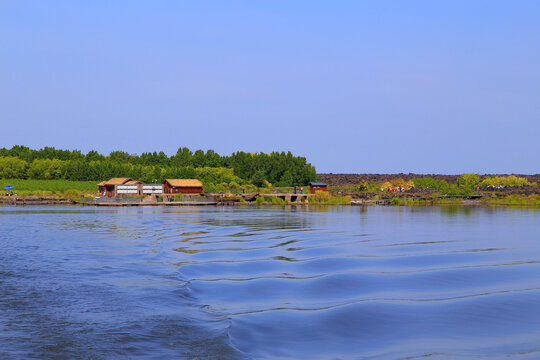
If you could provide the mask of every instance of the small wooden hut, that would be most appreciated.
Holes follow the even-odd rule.
[[[100,182],[98,185],[99,192],[105,196],[109,197],[113,197],[118,195],[118,185],[137,185],[137,189],[141,183],[130,178],[112,178],[109,180]]]
[[[318,182],[310,182],[309,185],[311,194],[315,194],[316,191],[327,191],[327,185],[326,183]]]
[[[203,185],[199,180],[195,179],[165,179],[163,182],[163,192],[173,194],[171,193],[194,194],[201,194],[204,192]]]

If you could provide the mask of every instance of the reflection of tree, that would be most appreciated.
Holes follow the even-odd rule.
[[[469,216],[473,215],[477,212],[475,208],[470,206],[454,205],[442,205],[444,206],[440,206],[441,215],[442,214],[449,216],[455,216],[462,215]]]

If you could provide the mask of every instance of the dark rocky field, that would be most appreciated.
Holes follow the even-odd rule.
[[[450,183],[455,183],[461,175],[424,174],[402,173],[400,174],[318,174],[319,180],[328,184],[330,194],[342,196],[348,195],[355,199],[370,199],[376,196],[382,199],[421,197],[429,196],[439,193],[439,190],[426,188],[414,188],[401,192],[386,191],[378,192],[360,192],[350,188],[352,186],[356,186],[365,181],[369,184],[377,184],[401,178],[406,182],[414,178],[431,177],[438,180],[445,180]],[[510,195],[540,195],[540,186],[523,186],[521,187],[508,187],[500,189],[481,189],[481,193],[485,196],[489,196],[504,197]],[[530,183],[535,182],[540,185],[540,174],[532,175],[512,174],[516,176],[526,178]],[[498,176],[506,176],[511,174],[492,174]],[[491,175],[481,175],[482,179]]]
[[[414,178],[431,177],[437,180],[445,180],[450,183],[456,183],[457,179],[462,175],[425,174],[404,173],[396,174],[334,174],[331,173],[327,174],[318,174],[319,180],[326,183],[330,186],[340,186],[357,185],[365,181],[369,184],[376,183],[382,183],[386,181],[390,181],[401,178],[405,181],[411,180]],[[504,176],[513,175],[526,178],[530,182],[535,182],[540,184],[540,174],[533,175],[513,174],[484,174],[486,175],[481,175],[482,179],[492,175],[499,176]]]

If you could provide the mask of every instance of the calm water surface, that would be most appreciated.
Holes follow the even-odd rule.
[[[540,358],[540,213],[537,209],[426,207],[232,208],[139,208],[111,209],[44,207],[0,207],[0,359],[15,359],[415,359],[535,359]]]

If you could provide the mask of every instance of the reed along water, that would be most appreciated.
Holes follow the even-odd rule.
[[[442,207],[323,207],[319,208],[247,207],[131,208],[114,209],[63,207],[0,207],[0,359],[427,359],[540,359],[540,213],[539,209]]]

